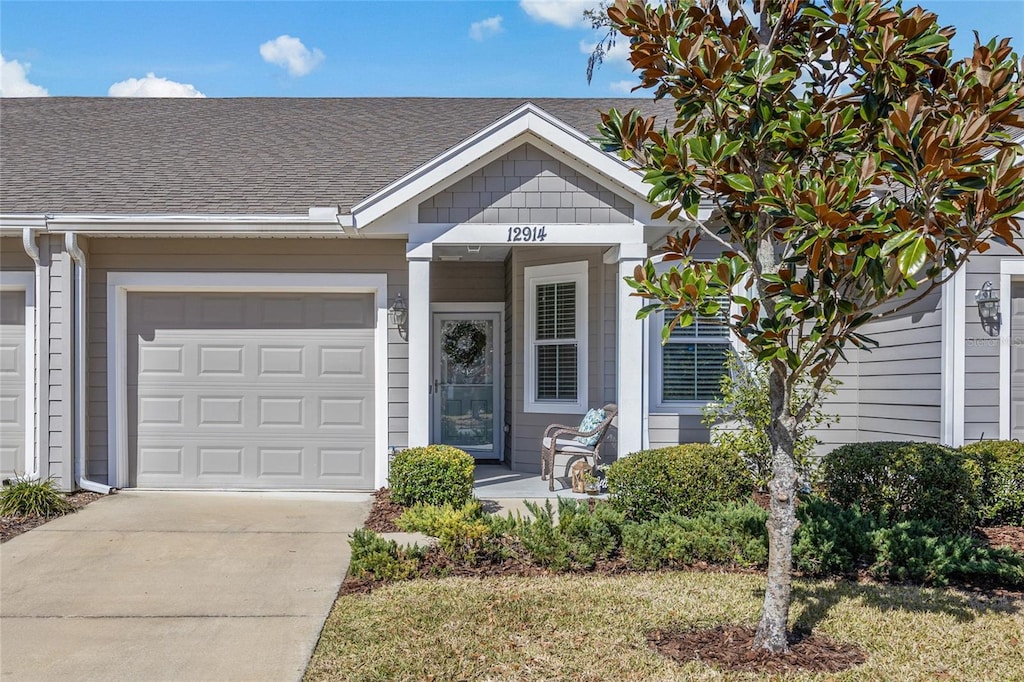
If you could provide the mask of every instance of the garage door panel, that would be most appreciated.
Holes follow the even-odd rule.
[[[371,295],[217,294],[129,294],[129,445],[138,455],[131,479],[142,487],[372,488],[374,453],[374,329],[376,313]],[[147,319],[140,308],[156,304],[158,312]]]
[[[6,479],[18,474],[26,474],[25,445],[27,424],[26,419],[26,366],[27,352],[26,337],[25,292],[20,290],[0,291],[0,478]]]

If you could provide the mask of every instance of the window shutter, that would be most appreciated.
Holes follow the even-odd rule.
[[[576,282],[560,282],[536,286],[536,400],[575,401],[577,397],[578,376],[576,333]]]
[[[697,316],[693,324],[687,327],[677,327],[672,330],[668,341],[662,348],[662,402],[688,401],[710,402],[719,398],[720,379],[726,371],[726,360],[731,349],[729,329],[727,325],[728,300],[722,296],[720,300],[722,307],[718,315],[710,316]]]

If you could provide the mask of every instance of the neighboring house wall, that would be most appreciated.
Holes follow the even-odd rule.
[[[418,223],[628,223],[633,221],[633,206],[628,200],[605,188],[549,155],[530,145],[524,144],[423,202],[418,206]]]
[[[95,238],[89,241],[88,355],[89,361],[89,423],[87,472],[90,477],[103,482],[107,477],[107,277],[110,272],[289,272],[386,273],[388,280],[388,300],[400,293],[407,295],[408,273],[404,242],[397,240],[291,239],[134,239]],[[408,348],[395,329],[389,329],[388,362],[389,444],[403,446],[407,443],[408,413]]]

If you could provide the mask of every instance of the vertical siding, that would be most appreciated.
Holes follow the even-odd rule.
[[[504,264],[500,262],[451,262],[439,261],[431,263],[430,284],[431,302],[436,303],[466,303],[501,302],[505,300],[505,279]]]
[[[999,387],[1000,363],[1000,337],[992,337],[982,328],[974,296],[986,281],[991,281],[996,292],[1000,289],[1000,267],[1003,260],[1020,260],[1021,256],[1008,247],[993,244],[989,252],[973,256],[966,266],[965,274],[966,302],[965,350],[964,441],[968,443],[983,439],[999,439],[1000,396]],[[1021,329],[1005,329],[1012,344],[1023,337]],[[1004,325],[1011,325],[1011,320],[1002,320]]]
[[[96,239],[91,240],[88,311],[89,321],[88,357],[89,369],[89,455],[87,467],[90,476],[100,481],[107,480],[107,346],[106,341],[107,309],[106,291],[107,275],[115,271],[284,272],[383,273],[388,276],[388,300],[400,293],[408,297],[408,273],[404,241],[395,240],[271,239]],[[408,441],[408,347],[396,330],[388,328],[388,401],[389,445],[406,446]]]
[[[588,362],[589,366],[587,403],[591,406],[601,406],[605,395],[603,363],[599,361],[601,357],[605,310],[605,303],[600,294],[602,281],[606,276],[602,259],[603,247],[536,247],[524,246],[513,249],[511,266],[512,286],[512,312],[509,318],[511,322],[513,355],[511,363],[512,385],[511,406],[512,410],[510,462],[513,468],[518,471],[539,472],[540,444],[544,429],[552,423],[578,424],[583,416],[579,414],[528,413],[523,410],[524,399],[525,268],[531,266],[573,262],[585,260],[589,263],[588,292]]]

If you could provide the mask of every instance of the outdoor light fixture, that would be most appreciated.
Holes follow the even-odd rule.
[[[407,333],[408,315],[408,306],[401,293],[398,293],[396,297],[391,303],[388,310],[390,319],[397,329],[401,338],[408,341]]]
[[[999,335],[1000,320],[999,305],[1000,301],[999,294],[993,289],[993,285],[991,281],[986,281],[981,288],[975,294],[975,299],[978,309],[979,316],[983,329],[991,336],[995,336]]]

